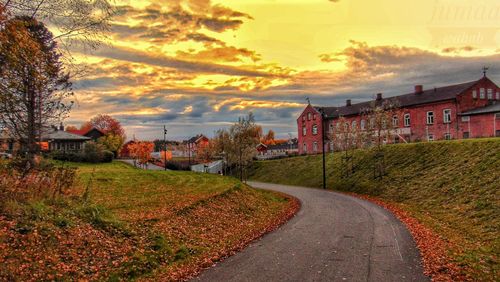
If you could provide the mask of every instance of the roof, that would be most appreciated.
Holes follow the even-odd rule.
[[[266,148],[269,150],[279,150],[294,149],[298,148],[298,141],[297,139],[293,139],[288,142],[286,142],[274,145],[271,145]]]
[[[381,106],[385,101],[394,102],[399,107],[407,107],[455,99],[457,96],[476,84],[478,80],[470,82],[436,88],[428,89],[418,94],[412,93],[396,96],[380,99],[382,100],[374,100],[353,104],[351,106],[333,107],[313,107],[320,112],[322,111],[326,114],[327,118],[333,118],[343,116],[355,115],[359,114],[364,110],[372,107],[374,102]]]
[[[197,135],[187,140],[187,143],[197,143],[200,139],[205,138],[203,139],[208,139],[207,137],[202,134],[198,135]]]
[[[79,141],[86,141],[91,140],[91,138],[72,133],[65,131],[54,131],[52,132],[47,134],[47,136],[43,138],[45,139],[52,140],[60,140]]]
[[[87,135],[89,133],[94,130],[97,131],[102,134],[105,135],[105,133],[101,130],[97,128],[93,127],[91,129],[85,130],[86,129],[80,130],[67,130],[66,132],[83,136]]]
[[[492,113],[500,113],[500,103],[494,103],[496,104],[489,105],[481,108],[477,108],[466,112],[461,113],[458,115],[474,115]]]

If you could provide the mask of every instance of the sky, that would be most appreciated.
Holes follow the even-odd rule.
[[[76,60],[88,69],[86,76],[77,79],[74,83],[77,103],[65,124],[77,126],[97,114],[108,114],[118,119],[125,127],[128,138],[150,140],[163,137],[163,125],[167,126],[169,139],[182,140],[200,133],[211,137],[216,129],[228,127],[240,117],[253,111],[257,122],[266,130],[273,129],[280,138],[297,135],[296,119],[307,104],[307,98],[315,105],[330,106],[343,105],[346,99],[352,99],[353,103],[372,99],[379,91],[385,96],[411,93],[415,84],[423,84],[425,89],[481,79],[483,66],[489,67],[487,77],[500,84],[500,2],[493,0],[427,0],[413,1],[391,0],[145,0],[115,0],[116,12],[106,44],[91,53],[74,53]]]

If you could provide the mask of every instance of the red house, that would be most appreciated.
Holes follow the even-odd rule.
[[[500,137],[500,88],[485,75],[480,80],[470,82],[425,90],[422,85],[416,85],[412,93],[383,99],[382,94],[378,93],[374,103],[380,104],[388,100],[395,103],[399,106],[398,114],[393,117],[393,123],[397,134],[394,140],[388,140],[389,143],[427,141],[489,137]],[[353,104],[348,99],[345,106],[339,107],[316,107],[308,105],[297,119],[299,148],[299,154],[315,154],[321,152],[323,126],[325,129],[325,140],[327,135],[335,131],[337,121],[342,116],[349,124],[363,130],[367,121],[363,120],[362,112],[371,106],[374,101],[369,101]],[[325,150],[329,151],[333,150],[333,142],[325,141]]]

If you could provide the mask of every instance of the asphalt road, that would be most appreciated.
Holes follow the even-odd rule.
[[[200,274],[193,281],[396,281],[429,281],[428,277],[424,276],[419,257],[419,253],[411,236],[405,227],[388,211],[372,203],[342,194],[316,189],[261,183],[248,183],[254,187],[278,191],[294,196],[301,200],[302,208],[294,218],[277,230],[254,242],[244,250]]]

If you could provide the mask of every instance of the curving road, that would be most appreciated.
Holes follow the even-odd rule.
[[[411,236],[407,230],[391,213],[376,205],[366,201],[334,192],[308,188],[251,182],[253,187],[278,191],[294,196],[301,200],[302,208],[294,218],[277,230],[254,242],[244,250],[212,268],[206,270],[192,281],[429,281],[428,277],[424,276],[420,262],[419,253]]]

